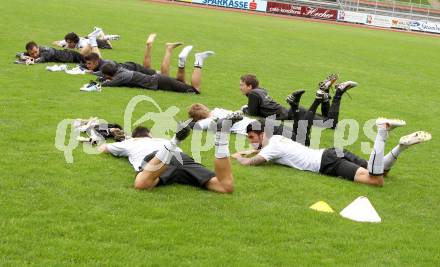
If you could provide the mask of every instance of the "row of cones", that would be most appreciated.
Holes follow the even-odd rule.
[[[367,197],[361,196],[352,202],[339,213],[343,217],[354,221],[361,222],[372,222],[377,223],[381,222],[381,219],[377,212]],[[324,212],[333,213],[334,211],[330,206],[330,205],[323,201],[319,201],[309,207],[312,209],[317,211]]]

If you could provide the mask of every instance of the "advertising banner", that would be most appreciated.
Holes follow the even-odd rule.
[[[299,6],[294,5],[285,3],[271,2],[267,2],[267,10],[265,10],[269,13],[272,13],[279,14],[297,16],[301,16],[301,7]]]
[[[321,19],[334,20],[336,20],[338,15],[338,11],[337,10],[321,8],[317,8],[305,6],[301,6],[301,16],[305,17]]]
[[[267,12],[270,13],[298,16],[321,19],[333,20],[337,20],[337,10],[321,8],[315,8],[307,6],[301,6],[285,3],[271,2],[267,2]]]
[[[440,33],[440,24],[435,23],[431,23],[420,21],[411,21],[410,25],[410,29],[416,31],[421,31],[435,33]]]
[[[354,23],[358,23],[365,24],[367,20],[367,14],[354,12],[350,11],[340,11],[342,10],[338,11],[338,20],[340,21],[344,21]]]
[[[268,1],[258,0],[192,0],[192,3],[202,4],[206,5],[223,7],[239,9],[253,10],[266,12],[267,2]]]
[[[372,15],[368,14],[367,17],[365,24],[379,27],[391,28],[392,22],[392,18],[387,16],[376,15]]]
[[[408,30],[410,29],[411,20],[407,19],[397,18],[392,18],[391,23],[391,27],[394,28]]]

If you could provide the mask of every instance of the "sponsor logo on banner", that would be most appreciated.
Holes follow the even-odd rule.
[[[367,19],[367,14],[354,12],[350,11],[339,11],[338,14],[338,20],[340,21],[344,21],[354,23],[358,23],[365,24]]]
[[[335,20],[337,19],[337,15],[338,11],[336,10],[320,8],[317,8],[305,6],[301,6],[301,16],[306,17],[322,19]]]
[[[392,18],[391,23],[391,27],[394,28],[408,30],[410,29],[411,20],[398,18]]]
[[[421,31],[435,33],[440,33],[440,24],[424,22],[422,21],[412,21],[410,24],[410,29],[416,31]]]
[[[322,19],[337,20],[337,10],[328,9],[320,8],[315,8],[307,6],[299,6],[291,4],[274,2],[267,2],[267,12],[272,13],[297,16]]]
[[[294,5],[285,3],[272,2],[268,2],[267,5],[267,12],[272,13],[288,15],[300,16],[301,14],[301,7],[299,6]]]
[[[392,21],[391,23],[392,18],[387,16],[375,15],[367,15],[366,23],[365,24],[379,27],[383,27],[390,28],[392,24]]]
[[[240,9],[244,9],[262,11],[266,11],[267,2],[262,0],[192,0],[192,3],[195,3],[207,5],[224,7],[231,8]]]

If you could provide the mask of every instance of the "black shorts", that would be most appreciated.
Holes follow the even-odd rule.
[[[103,49],[112,49],[112,47],[110,43],[106,40],[100,39],[95,40],[97,41],[98,48]]]
[[[322,156],[321,164],[319,172],[326,175],[338,177],[341,177],[348,180],[354,181],[355,174],[360,167],[367,168],[368,162],[365,160],[344,149],[342,157],[338,157],[335,147],[329,149],[325,149]]]
[[[156,70],[148,68],[134,62],[123,62],[125,63],[121,63],[121,66],[129,70],[138,72],[149,75],[153,75],[157,73]]]
[[[215,176],[215,173],[209,170],[202,165],[194,161],[195,160],[184,153],[180,152],[181,157],[183,162],[183,165],[173,156],[164,173],[159,177],[160,181],[158,185],[167,185],[175,183],[189,185],[202,188],[205,188],[206,183]],[[144,162],[148,162],[154,157],[157,151],[148,155],[144,158]]]
[[[84,57],[78,52],[73,50],[67,49],[63,50],[57,50],[55,54],[55,62],[70,63],[85,63]]]
[[[163,75],[158,75],[158,89],[161,90],[178,92],[185,93],[192,93],[199,94],[199,91],[197,90],[192,86],[173,78]]]

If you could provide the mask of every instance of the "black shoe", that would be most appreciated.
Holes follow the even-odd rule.
[[[333,84],[334,84],[339,77],[338,74],[330,74],[326,79],[318,84],[320,90],[324,91],[324,92],[328,93]]]
[[[175,135],[176,139],[180,142],[184,140],[190,135],[191,129],[189,125],[188,124],[190,123],[183,122],[179,122],[177,126],[176,134]]]
[[[358,86],[358,83],[353,81],[348,81],[335,85],[336,90],[338,90],[344,93],[345,92],[353,88]]]
[[[227,120],[231,120],[232,124],[232,125],[239,121],[241,121],[243,119],[243,115],[241,113],[237,112],[234,112],[232,113],[228,115],[227,115],[225,119]]]
[[[287,96],[286,101],[288,104],[293,105],[298,105],[300,101],[301,97],[305,92],[305,90],[296,90],[298,91],[294,91],[291,95]]]

